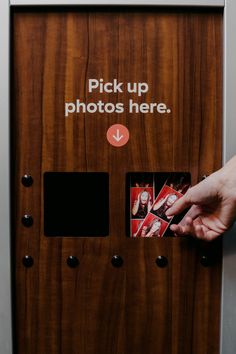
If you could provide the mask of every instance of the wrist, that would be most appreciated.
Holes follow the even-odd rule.
[[[219,190],[220,194],[222,194],[225,196],[230,196],[230,197],[235,199],[236,201],[236,156],[230,160],[219,170],[214,173],[216,180],[217,189]]]

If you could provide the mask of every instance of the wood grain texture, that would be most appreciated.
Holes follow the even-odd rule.
[[[14,320],[16,327],[15,346],[17,354],[150,354],[157,353],[180,354],[219,354],[220,289],[221,285],[221,241],[206,245],[190,239],[130,239],[125,236],[125,173],[135,171],[190,171],[195,184],[203,174],[208,174],[220,167],[222,142],[222,13],[215,11],[155,9],[96,9],[89,11],[83,8],[60,11],[54,10],[36,11],[15,10],[13,14],[13,77],[12,112],[14,181],[13,186],[13,221],[15,228],[12,239],[14,260],[15,304]],[[110,236],[106,238],[48,238],[43,235],[43,175],[44,171],[104,171],[110,174]],[[150,89],[142,98],[134,97],[139,102],[152,102],[157,98],[171,106],[173,112],[165,117],[149,114],[82,114],[64,119],[64,103],[79,98],[83,101],[128,102],[132,94],[88,94],[87,79],[103,77],[105,82],[115,78],[123,82],[148,82]],[[113,148],[106,140],[106,130],[114,123],[126,124],[130,132],[130,141],[122,148]],[[200,265],[200,255],[210,252],[215,262],[210,268]],[[23,213],[32,213],[35,222],[31,228],[24,228],[21,223]],[[28,189],[21,185],[21,176],[29,172],[34,178],[34,185]],[[120,254],[124,259],[124,266],[116,270],[110,263],[113,254]],[[168,256],[169,265],[165,269],[157,268],[154,261],[158,255]],[[66,258],[72,254],[80,259],[80,266],[73,270],[66,265]],[[22,257],[29,253],[34,259],[34,267],[27,269],[22,266]]]

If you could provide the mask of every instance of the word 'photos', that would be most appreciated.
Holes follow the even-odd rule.
[[[180,198],[184,195],[190,186],[191,182],[191,173],[183,172],[169,173],[128,173],[127,177],[128,197],[128,210],[129,214],[128,221],[128,237],[155,237],[174,236],[170,228],[171,223],[178,223],[184,215],[170,218],[166,215],[166,211]]]

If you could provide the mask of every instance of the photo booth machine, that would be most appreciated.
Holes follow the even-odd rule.
[[[1,0],[0,7],[1,82],[0,87],[0,285],[0,352],[6,354],[80,353],[87,354],[149,354],[156,353],[233,354],[236,343],[234,332],[236,320],[235,306],[236,290],[235,281],[236,247],[234,226],[224,237],[208,243],[188,237],[175,237],[169,226],[179,222],[184,214],[170,219],[165,212],[194,185],[219,168],[235,154],[236,112],[234,94],[236,90],[236,44],[234,39],[236,3],[232,0],[193,1],[123,0],[118,1],[34,0]]]

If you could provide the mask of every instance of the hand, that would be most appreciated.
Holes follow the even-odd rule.
[[[148,205],[148,213],[151,209],[152,207],[152,203],[151,200],[149,200]]]
[[[154,204],[153,209],[155,212],[157,210],[163,205],[167,198],[165,197],[166,198],[162,198]]]
[[[135,200],[131,211],[133,216],[135,216],[137,213],[139,208],[140,194],[139,192],[138,198]]]
[[[179,225],[171,225],[171,230],[175,232],[177,236],[187,235],[191,235],[201,239],[209,241],[216,238],[230,228],[236,217],[236,157],[234,157],[221,169],[211,175],[195,186],[189,189],[183,197],[176,201],[172,207],[166,211],[166,215],[171,217],[181,212],[188,207],[192,207],[190,209]]]
[[[141,233],[141,237],[147,237],[146,233],[147,227],[148,226],[143,226]]]

